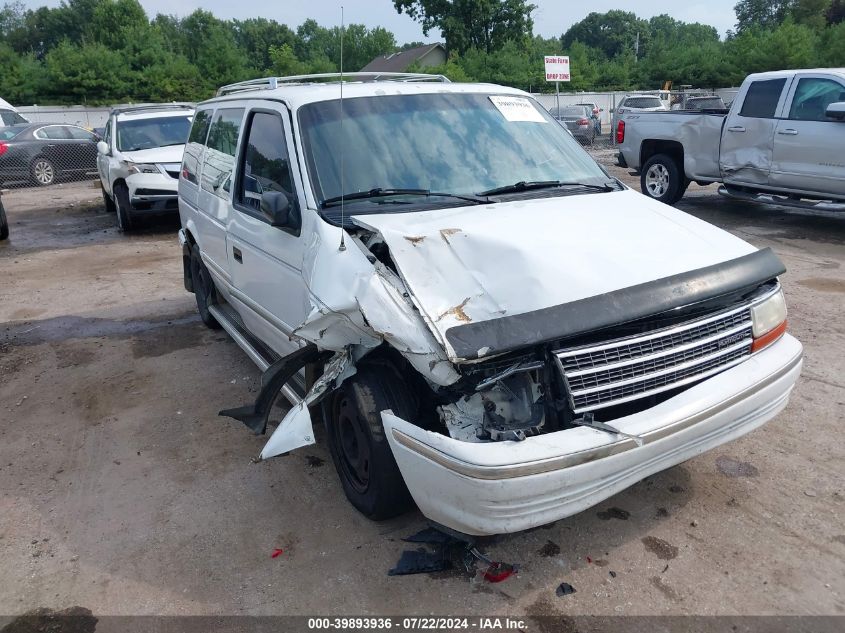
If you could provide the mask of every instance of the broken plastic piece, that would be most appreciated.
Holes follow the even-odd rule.
[[[484,577],[488,582],[495,583],[501,582],[518,572],[518,567],[514,565],[510,565],[506,563],[495,562],[484,572]]]
[[[559,585],[556,591],[556,595],[559,597],[572,594],[576,592],[576,589],[571,585],[565,582]]]
[[[275,548],[271,554],[271,558],[276,558],[282,554],[284,551],[280,548]]]
[[[414,574],[446,570],[452,567],[450,560],[445,557],[445,551],[439,548],[434,552],[428,552],[422,549],[413,551],[409,550],[403,551],[401,556],[395,568],[391,569],[388,573],[389,576]]]
[[[434,545],[440,545],[449,543],[455,540],[453,537],[443,532],[432,527],[428,527],[415,534],[401,539],[406,542],[412,542],[429,544]]]
[[[593,413],[588,413],[583,414],[583,417],[573,420],[572,424],[618,435],[624,438],[633,440],[639,446],[644,446],[644,440],[638,436],[625,433],[610,425],[595,420]]]

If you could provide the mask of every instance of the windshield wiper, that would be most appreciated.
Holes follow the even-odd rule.
[[[610,183],[595,184],[575,182],[567,182],[556,180],[551,180],[547,181],[520,181],[512,184],[499,187],[480,192],[478,196],[487,196],[512,193],[518,193],[532,190],[558,188],[570,186],[575,187],[575,186],[605,192],[615,191],[615,187]]]
[[[322,209],[338,204],[342,201],[352,201],[397,196],[445,197],[463,200],[478,204],[482,204],[490,202],[486,198],[475,195],[468,195],[443,192],[433,192],[423,189],[393,188],[375,188],[368,191],[362,191],[352,192],[343,196],[337,196],[326,199],[321,204]]]

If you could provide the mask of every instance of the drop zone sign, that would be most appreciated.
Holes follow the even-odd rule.
[[[546,81],[555,82],[570,82],[570,60],[568,56],[544,56],[545,68],[545,75]]]

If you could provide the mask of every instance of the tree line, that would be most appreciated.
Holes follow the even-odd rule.
[[[543,55],[564,54],[571,57],[572,81],[561,90],[606,90],[655,89],[666,81],[709,88],[735,86],[750,72],[789,68],[845,66],[845,0],[741,0],[736,6],[737,26],[723,40],[712,26],[678,21],[665,14],[646,20],[622,9],[590,14],[557,37],[546,38],[533,34],[533,5],[525,0],[394,0],[394,8],[420,22],[425,35],[441,35],[450,53],[445,65],[425,70],[444,74],[453,80],[493,82],[535,91],[551,91],[554,86],[544,81]],[[339,27],[325,27],[310,19],[295,28],[264,18],[222,20],[200,9],[183,18],[160,14],[150,19],[137,0],[64,0],[57,8],[26,9],[20,2],[7,2],[0,11],[0,96],[15,104],[99,104],[148,101],[199,100],[210,97],[218,86],[259,76],[335,72],[340,68],[341,34]],[[344,71],[358,71],[374,57],[422,44],[416,41],[399,45],[393,33],[383,28],[351,24],[344,29]]]

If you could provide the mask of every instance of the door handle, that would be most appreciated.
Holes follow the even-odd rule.
[[[778,131],[778,134],[785,135],[798,135],[798,131],[794,129],[784,129]]]
[[[735,126],[727,128],[729,129],[727,130],[731,132],[736,132],[743,133],[746,131],[745,127],[741,126]]]
[[[234,260],[239,263],[243,263],[242,254],[241,250],[238,248],[233,246],[232,251]]]

